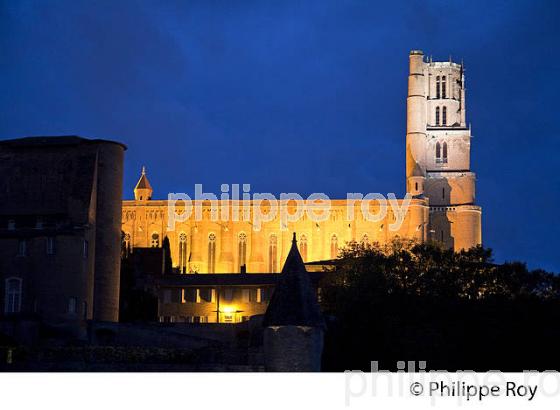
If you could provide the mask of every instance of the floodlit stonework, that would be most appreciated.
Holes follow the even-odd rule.
[[[123,201],[122,227],[127,248],[159,246],[167,235],[170,242],[173,264],[182,273],[236,273],[245,270],[250,273],[272,273],[280,271],[291,245],[291,233],[296,231],[299,250],[305,262],[335,259],[339,249],[350,241],[386,244],[396,237],[426,241],[438,241],[455,250],[469,248],[481,243],[481,208],[475,204],[475,175],[470,168],[470,152],[471,132],[466,123],[464,65],[451,62],[426,62],[422,51],[411,51],[407,107],[406,163],[407,191],[413,196],[402,224],[396,231],[389,228],[395,220],[394,212],[389,208],[385,217],[378,221],[366,220],[359,211],[360,204],[355,204],[355,218],[348,220],[348,203],[346,199],[332,200],[330,216],[326,221],[316,222],[307,217],[282,225],[279,214],[273,221],[264,222],[260,231],[255,231],[251,222],[244,220],[232,222],[231,211],[225,212],[228,220],[212,220],[210,202],[202,202],[202,220],[196,220],[194,214],[185,221],[177,223],[173,230],[168,230],[168,200],[152,200],[152,188],[144,171],[134,191],[135,199]],[[218,201],[218,213],[225,206],[230,206],[231,202]],[[245,203],[253,215],[256,202],[250,201]],[[377,205],[372,205],[375,214]]]

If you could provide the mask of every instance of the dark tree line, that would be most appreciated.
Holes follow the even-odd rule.
[[[479,247],[459,252],[443,249],[435,244],[419,244],[402,240],[397,240],[386,246],[352,243],[342,250],[335,271],[326,275],[321,286],[321,302],[329,320],[324,357],[324,369],[334,371],[354,369],[369,370],[373,359],[378,361],[383,370],[396,370],[397,361],[426,361],[428,369],[455,370],[484,370],[496,369],[506,371],[560,369],[560,278],[556,275],[540,270],[529,271],[524,263],[493,264],[491,250]]]

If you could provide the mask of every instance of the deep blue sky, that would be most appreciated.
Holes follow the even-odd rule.
[[[473,124],[472,167],[478,175],[477,200],[483,207],[483,242],[495,250],[496,260],[523,260],[534,266],[560,272],[560,136],[558,108],[560,61],[560,6],[555,1],[452,2],[442,1],[388,2],[358,1],[79,1],[0,1],[0,139],[32,135],[70,134],[120,140],[128,145],[125,168],[125,197],[130,197],[141,167],[146,164],[156,197],[163,198],[170,192],[192,192],[195,183],[202,183],[207,191],[219,192],[220,183],[251,183],[253,192],[324,192],[333,197],[345,197],[346,192],[393,192],[402,197],[405,189],[405,123],[408,51],[417,48],[436,59],[466,61],[467,120]]]

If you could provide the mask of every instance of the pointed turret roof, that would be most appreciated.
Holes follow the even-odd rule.
[[[138,189],[147,189],[152,190],[152,188],[150,184],[146,175],[146,171],[144,166],[143,165],[141,176],[135,188],[135,190]]]
[[[263,322],[263,326],[299,326],[324,327],[325,323],[317,300],[316,292],[312,284],[297,246],[296,235],[294,232],[293,236],[292,245],[282,270],[281,275],[265,314]]]

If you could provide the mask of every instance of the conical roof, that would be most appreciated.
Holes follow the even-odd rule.
[[[317,300],[316,291],[312,284],[297,246],[296,235],[294,232],[292,245],[282,270],[281,275],[265,314],[263,321],[263,326],[299,326],[324,327],[325,323]]]
[[[135,190],[140,189],[147,189],[152,190],[152,188],[150,184],[146,175],[145,168],[146,167],[142,167],[142,173],[140,178],[135,188]]]

